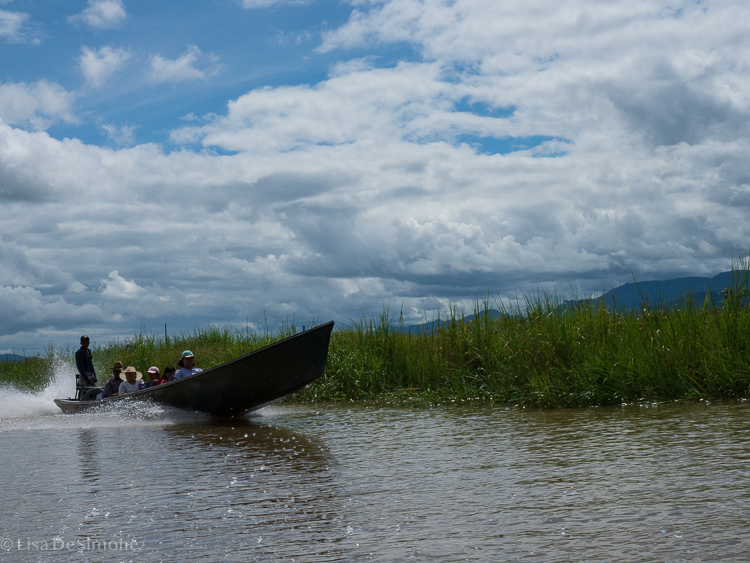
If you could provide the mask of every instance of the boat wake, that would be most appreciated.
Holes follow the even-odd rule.
[[[104,405],[100,408],[84,414],[64,415],[54,402],[55,398],[73,397],[75,393],[74,364],[66,359],[56,358],[54,364],[55,377],[45,389],[34,393],[22,391],[8,385],[0,386],[0,433],[8,431],[84,428],[96,428],[171,424],[189,422],[197,422],[210,416],[184,411],[155,403],[122,401],[114,404]]]

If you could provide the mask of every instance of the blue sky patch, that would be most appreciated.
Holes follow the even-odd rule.
[[[564,139],[548,136],[508,137],[501,138],[491,137],[482,137],[475,135],[461,135],[457,140],[461,143],[466,143],[474,147],[477,152],[488,154],[499,154],[503,155],[518,151],[532,149],[547,141],[558,140],[568,142]],[[565,153],[555,153],[553,154],[545,154],[541,156],[561,156]]]
[[[512,116],[516,109],[516,106],[502,107],[495,107],[486,102],[480,101],[473,101],[466,97],[454,103],[456,111],[471,113],[480,116],[498,118],[507,118]]]

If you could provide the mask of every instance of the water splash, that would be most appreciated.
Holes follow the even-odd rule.
[[[54,403],[55,398],[75,396],[75,379],[76,367],[71,359],[61,354],[55,354],[52,361],[54,377],[48,386],[41,391],[35,393],[22,391],[8,385],[0,386],[0,420],[11,418],[58,415],[60,410]]]
[[[181,410],[145,401],[121,401],[104,405],[86,413],[71,415],[64,415],[53,399],[73,397],[75,393],[75,366],[68,354],[56,354],[52,357],[54,378],[46,388],[38,392],[26,392],[8,385],[0,386],[0,432],[8,431],[31,430],[160,425],[167,423],[194,422],[210,418],[210,416]]]

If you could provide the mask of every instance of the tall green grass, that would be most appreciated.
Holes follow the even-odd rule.
[[[583,303],[570,307],[545,294],[532,295],[509,309],[488,299],[475,301],[471,321],[459,309],[451,308],[447,319],[438,319],[438,328],[422,335],[403,332],[403,319],[390,316],[387,310],[375,318],[362,318],[333,334],[324,376],[291,399],[298,401],[427,401],[482,400],[526,406],[561,407],[615,404],[636,401],[747,397],[750,390],[750,309],[748,305],[748,268],[743,264],[720,304],[710,296],[699,304],[688,294],[678,308],[645,305],[636,312],[610,311],[600,304]],[[116,359],[145,372],[150,365],[175,365],[183,349],[193,350],[200,368],[212,367],[296,332],[294,324],[277,330],[257,332],[208,327],[165,340],[144,332],[123,343],[109,343],[93,352],[101,382],[109,376],[109,369]],[[0,364],[0,379],[28,389],[41,384],[27,375],[36,368],[44,374],[44,357],[24,365]]]
[[[633,401],[747,397],[750,390],[750,309],[748,305],[748,262],[733,264],[733,285],[723,292],[720,305],[711,294],[700,304],[687,294],[679,305],[671,308],[645,303],[641,309],[628,312],[607,310],[604,301],[568,306],[543,293],[527,298],[509,309],[485,299],[475,301],[472,320],[454,308],[437,329],[425,335],[403,333],[401,319],[393,319],[386,310],[378,319],[362,319],[334,336],[330,349],[328,365],[324,377],[298,394],[299,400],[380,400],[391,396],[397,401],[416,397],[433,401],[480,399],[504,403],[545,407],[566,407],[614,404]]]
[[[750,312],[747,307],[696,307],[690,304],[670,310],[649,310],[624,314],[589,305],[566,310],[547,299],[537,298],[512,311],[501,309],[499,317],[493,319],[488,301],[476,302],[471,321],[457,310],[430,335],[403,334],[386,312],[379,319],[359,322],[335,334],[329,353],[329,361],[324,377],[300,393],[301,400],[378,400],[395,393],[395,399],[416,395],[434,401],[484,399],[496,402],[545,407],[564,407],[598,405],[645,400],[694,399],[712,397],[747,397],[750,380]]]
[[[44,358],[40,356],[27,358],[18,362],[0,362],[0,386],[7,385],[23,390],[29,390],[34,391],[42,389],[47,386],[53,377],[53,369],[52,356],[49,351]]]
[[[262,331],[239,330],[223,327],[211,326],[170,337],[166,339],[149,334],[142,328],[141,333],[122,343],[109,343],[94,352],[95,364],[98,374],[104,374],[106,378],[111,378],[111,368],[115,361],[120,361],[126,366],[132,365],[144,373],[144,378],[149,379],[145,372],[150,366],[155,365],[163,372],[166,366],[172,366],[179,370],[177,363],[185,349],[192,351],[196,359],[196,366],[206,369],[223,363],[291,335],[296,332],[296,325],[281,325],[278,330],[272,331],[267,328]]]

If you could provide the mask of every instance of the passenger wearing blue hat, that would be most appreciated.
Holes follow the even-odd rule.
[[[178,363],[180,369],[174,374],[173,380],[181,379],[204,371],[200,368],[194,367],[194,358],[193,353],[189,350],[185,350],[182,354],[181,358]]]

